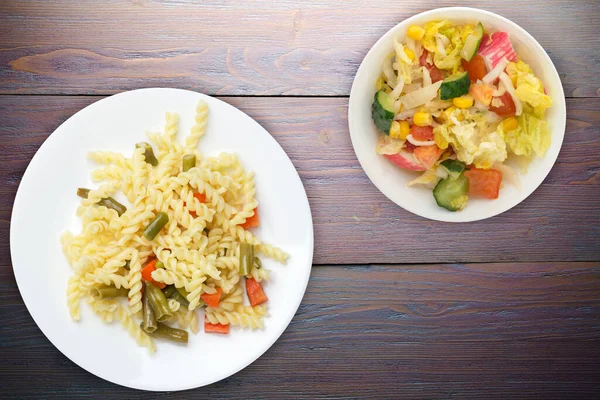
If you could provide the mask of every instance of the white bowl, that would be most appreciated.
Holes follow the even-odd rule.
[[[494,13],[474,8],[458,7],[436,9],[418,14],[401,22],[379,39],[365,57],[354,80],[351,92],[349,106],[349,128],[354,149],[361,165],[370,179],[380,191],[399,206],[417,215],[434,220],[453,222],[466,222],[479,220],[495,216],[512,208],[529,196],[543,181],[550,171],[558,156],[564,136],[566,120],[566,108],[563,88],[556,69],[548,55],[537,41],[522,28],[513,22]],[[400,169],[380,155],[376,154],[375,148],[379,135],[371,119],[371,107],[375,92],[375,83],[382,71],[382,63],[387,54],[393,51],[393,39],[396,34],[404,39],[408,26],[415,24],[421,25],[429,21],[447,19],[460,23],[481,21],[487,31],[504,31],[509,33],[511,41],[520,59],[529,64],[535,73],[542,81],[553,103],[547,114],[551,132],[551,145],[544,157],[532,159],[526,174],[521,174],[522,190],[518,189],[512,185],[504,183],[499,198],[494,200],[470,198],[467,207],[459,212],[450,212],[437,206],[430,189],[423,188],[407,187],[408,182],[418,176],[418,173]]]

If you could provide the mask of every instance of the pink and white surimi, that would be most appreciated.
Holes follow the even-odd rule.
[[[517,55],[510,41],[508,33],[504,32],[496,32],[489,35],[484,35],[478,53],[490,64],[492,68],[504,57],[510,61],[515,62],[517,61]]]

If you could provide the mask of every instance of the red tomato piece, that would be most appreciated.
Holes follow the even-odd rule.
[[[487,69],[485,64],[484,59],[480,54],[476,54],[473,59],[469,62],[461,58],[461,63],[464,69],[468,72],[471,82],[475,82],[483,78],[487,74]]]
[[[433,128],[430,126],[423,126],[423,127],[415,125],[412,125],[411,130],[410,128],[410,133],[414,139],[421,141],[428,141],[433,140],[434,136],[433,132]]]
[[[501,96],[496,98],[502,101],[502,105],[498,106],[497,107],[493,105],[495,102],[496,97],[492,100],[489,109],[499,115],[503,117],[514,116],[516,112],[516,107],[513,100],[511,96],[507,91]]]
[[[423,50],[422,54],[419,60],[420,65],[426,67],[429,71],[432,82],[433,83],[437,82],[443,79],[443,76],[441,71],[438,67],[431,63],[427,63],[427,57],[429,53],[427,50]]]
[[[405,141],[404,150],[406,150],[408,152],[412,153],[417,146],[416,146],[411,143],[407,141],[406,143]]]
[[[500,187],[502,180],[502,174],[499,170],[491,169],[485,170],[481,169],[473,168],[465,172],[465,176],[469,179],[469,194],[475,196],[479,196],[491,199],[498,199]]]

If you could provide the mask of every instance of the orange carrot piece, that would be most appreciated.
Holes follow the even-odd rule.
[[[205,194],[196,192],[196,193],[193,194],[193,197],[197,199],[198,201],[202,203],[206,203],[206,196]]]
[[[248,298],[252,307],[265,303],[268,299],[263,290],[259,282],[252,278],[246,278],[246,289]]]
[[[229,325],[218,324],[214,324],[210,323],[207,319],[205,319],[204,326],[205,333],[216,333],[227,334],[229,330]]]
[[[163,282],[157,282],[152,278],[152,274],[156,269],[156,264],[157,260],[155,259],[148,263],[144,266],[141,272],[142,274],[142,278],[146,281],[161,289],[163,289],[167,285]]]
[[[201,296],[201,298],[207,306],[215,308],[219,306],[220,299],[222,294],[222,289],[217,287],[216,291],[217,292],[213,294],[203,293]]]
[[[244,229],[247,229],[260,226],[259,225],[258,207],[254,209],[254,215],[246,220],[246,222],[240,226]]]

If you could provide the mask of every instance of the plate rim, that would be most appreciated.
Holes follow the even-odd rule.
[[[288,327],[298,311],[306,292],[312,271],[314,256],[314,228],[312,212],[304,184],[294,164],[289,156],[269,131],[248,114],[236,107],[216,97],[191,90],[175,88],[159,87],[152,87],[130,90],[107,96],[87,105],[71,115],[51,132],[36,151],[27,166],[22,176],[17,189],[11,212],[9,236],[9,244],[11,259],[11,265],[19,293],[28,312],[40,331],[61,354],[79,367],[95,376],[106,381],[123,387],[152,392],[172,392],[200,388],[216,383],[236,374],[249,366],[262,356],[277,342]],[[233,371],[217,374],[216,378],[204,383],[192,383],[188,385],[149,388],[138,385],[134,382],[124,383],[106,377],[104,373],[92,370],[88,365],[84,365],[72,359],[67,353],[62,345],[58,345],[55,337],[50,337],[40,323],[41,318],[32,311],[32,302],[25,298],[21,289],[25,279],[15,266],[16,242],[16,227],[19,223],[15,220],[21,212],[19,206],[21,197],[25,195],[22,191],[23,183],[30,179],[32,163],[45,149],[55,138],[68,134],[61,132],[61,127],[78,114],[103,102],[107,102],[116,97],[126,96],[135,92],[149,92],[152,91],[187,92],[203,98],[208,98],[221,104],[235,112],[243,114],[246,118],[265,132],[268,137],[282,152],[291,165],[304,195],[301,200],[305,205],[309,216],[307,228],[310,233],[308,251],[309,263],[306,267],[307,273],[303,282],[301,293],[293,304],[293,311],[286,317],[272,340],[266,343],[265,348],[258,352],[256,356]],[[51,304],[60,304],[52,302]]]
[[[490,11],[474,7],[459,7],[440,7],[414,14],[399,22],[382,35],[371,47],[363,59],[354,77],[349,98],[348,115],[348,125],[353,149],[361,167],[373,185],[387,198],[399,207],[419,217],[434,221],[457,223],[465,223],[486,220],[506,212],[519,205],[541,186],[554,167],[562,149],[566,132],[566,102],[563,85],[556,67],[543,47],[531,34],[519,25],[506,17]],[[482,216],[456,218],[457,213],[449,213],[439,216],[420,212],[409,204],[400,204],[394,200],[389,192],[383,189],[381,185],[365,166],[365,162],[359,154],[357,142],[358,128],[353,129],[355,119],[352,115],[353,109],[357,108],[357,104],[359,95],[357,87],[357,79],[361,73],[366,68],[365,61],[378,47],[402,25],[416,19],[441,12],[450,12],[448,11],[458,12],[463,11],[481,13],[498,19],[512,26],[532,42],[551,67],[551,72],[559,83],[558,87],[559,91],[555,97],[562,99],[561,105],[563,106],[561,111],[564,121],[564,125],[553,127],[553,129],[560,133],[560,143],[556,156],[539,182],[529,189],[523,191],[523,196],[516,203],[510,203]]]

